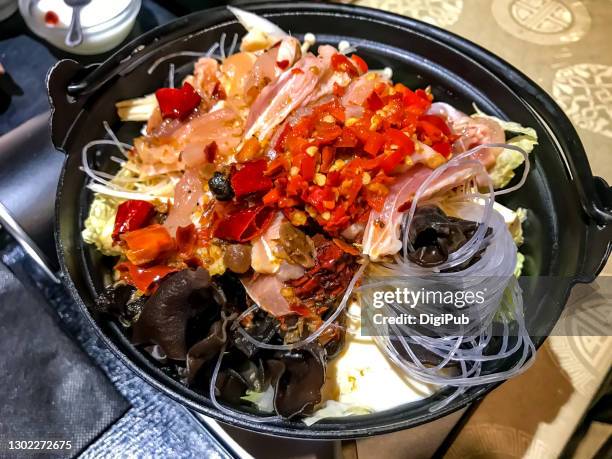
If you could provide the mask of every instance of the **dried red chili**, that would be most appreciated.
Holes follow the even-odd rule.
[[[128,261],[124,261],[115,266],[115,268],[120,274],[121,278],[142,292],[149,293],[155,286],[155,284],[169,274],[178,270],[177,269],[164,265],[157,265],[149,267],[140,267]]]
[[[121,234],[138,229],[146,226],[155,213],[154,207],[150,202],[139,200],[129,200],[119,204],[115,220],[112,236],[114,241],[118,241]]]
[[[236,198],[240,198],[254,193],[265,192],[271,189],[273,185],[271,179],[265,175],[267,167],[267,163],[264,159],[245,163],[241,166],[235,167],[230,176],[230,181]]]
[[[143,265],[149,263],[167,255],[174,250],[175,246],[174,240],[164,226],[158,224],[154,224],[147,227],[123,234],[121,238],[126,244],[127,248],[126,253],[128,260],[136,265]]]
[[[274,208],[260,206],[255,208],[239,209],[231,212],[222,219],[214,232],[214,236],[221,239],[237,242],[246,242],[262,234],[267,228],[273,219],[275,212]]]

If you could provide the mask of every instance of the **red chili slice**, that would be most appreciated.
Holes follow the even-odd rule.
[[[414,144],[412,140],[401,131],[396,129],[387,129],[385,132],[385,137],[386,135],[388,145],[395,145],[402,151],[404,155],[409,155],[414,153]]]
[[[317,162],[317,157],[306,154],[303,158],[300,165],[300,173],[302,177],[305,181],[312,181],[315,175]]]
[[[335,157],[335,149],[326,145],[322,150],[322,158],[320,168],[321,173],[327,173],[334,161]]]
[[[337,238],[332,238],[333,242],[343,251],[348,254],[354,256],[359,256],[360,254],[359,250],[357,248],[341,239]]]
[[[376,156],[384,144],[386,139],[383,135],[376,132],[372,132],[369,136],[364,145],[364,151],[373,156]]]
[[[422,115],[419,117],[419,121],[424,121],[429,123],[433,125],[443,133],[444,135],[449,136],[452,134],[450,129],[448,125],[444,119],[438,116],[432,115]]]
[[[358,142],[358,140],[354,130],[351,128],[344,127],[342,133],[335,142],[335,146],[339,148],[352,148],[356,146]]]
[[[397,166],[402,162],[405,156],[401,150],[398,150],[385,157],[381,164],[382,169],[386,175],[391,175],[394,171]]]
[[[432,148],[446,158],[447,158],[451,155],[452,149],[452,148],[449,142],[439,142],[432,145]]]
[[[365,102],[367,108],[373,111],[376,111],[380,109],[384,106],[384,104],[382,100],[378,94],[374,91],[372,91],[370,95],[368,97]]]
[[[189,83],[185,82],[181,88],[164,88],[158,89],[155,93],[160,109],[163,118],[183,119],[190,115],[196,107],[198,107],[201,101],[201,97]]]
[[[346,72],[350,75],[356,76],[358,73],[356,66],[351,60],[344,55],[339,53],[337,53],[332,56],[331,61],[331,65],[334,70],[339,71]]]

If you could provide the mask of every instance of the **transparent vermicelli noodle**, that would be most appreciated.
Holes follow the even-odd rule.
[[[470,159],[474,149],[460,155],[435,171],[420,187],[404,220],[403,237],[403,251],[393,257],[393,261],[382,264],[371,264],[360,289],[364,321],[378,346],[395,364],[410,376],[422,382],[443,386],[457,387],[456,391],[431,409],[438,410],[465,391],[467,387],[503,381],[526,370],[533,361],[535,349],[524,323],[522,292],[514,275],[517,259],[517,248],[503,218],[493,207],[495,192],[481,164]],[[464,168],[472,172],[472,178],[453,196],[444,198],[444,208],[452,210],[453,216],[478,223],[478,228],[470,240],[448,256],[446,261],[432,268],[419,266],[406,256],[413,248],[408,232],[420,200],[434,180],[448,172],[450,168]],[[373,291],[394,291],[398,288],[424,292],[480,292],[482,300],[459,304],[421,303],[411,306],[396,300],[372,306]],[[384,317],[398,317],[404,314],[417,316],[421,313],[435,316],[451,311],[453,316],[463,316],[468,319],[447,324],[425,324],[417,320],[413,325],[400,321],[374,321],[373,314],[380,314]],[[481,194],[476,185],[477,180],[482,188],[483,179],[489,194]],[[434,195],[428,199],[428,204],[437,202]],[[496,145],[506,148],[518,149],[512,146]]]

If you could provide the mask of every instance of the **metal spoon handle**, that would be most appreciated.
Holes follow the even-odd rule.
[[[82,30],[80,20],[80,14],[82,6],[74,6],[70,25],[68,33],[65,40],[65,44],[70,47],[75,47],[82,43],[83,37]]]

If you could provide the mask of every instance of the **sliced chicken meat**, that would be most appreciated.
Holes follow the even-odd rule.
[[[320,59],[308,53],[288,71],[284,72],[274,81],[266,86],[261,92],[251,107],[245,126],[245,138],[256,136],[262,143],[269,138],[277,126],[281,124],[290,113],[304,104],[315,90],[325,70],[325,63]]]
[[[275,317],[279,317],[293,313],[286,298],[282,296],[281,291],[285,286],[282,280],[277,275],[260,275],[262,274],[249,277],[244,277],[241,279],[248,295],[259,307]]]
[[[251,259],[251,264],[255,273],[249,277],[243,277],[242,281],[248,293],[259,307],[276,316],[283,315],[290,313],[289,305],[286,299],[280,293],[286,281],[299,278],[304,275],[304,268],[279,257],[279,241],[281,225],[288,221],[280,211],[264,234],[252,242]]]
[[[471,117],[464,113],[445,103],[437,102],[432,104],[428,112],[430,114],[443,117],[453,132],[461,136],[455,143],[453,147],[455,153],[460,153],[466,151],[475,146],[487,143],[505,143],[505,135],[502,127],[494,121],[483,117]],[[480,161],[485,167],[489,168],[494,165],[497,157],[502,150],[499,148],[485,148],[475,153],[474,157]]]
[[[200,199],[204,193],[202,181],[196,168],[187,168],[179,181],[175,187],[173,204],[164,223],[171,235],[175,234],[177,228],[187,226],[192,223],[192,215]]]

